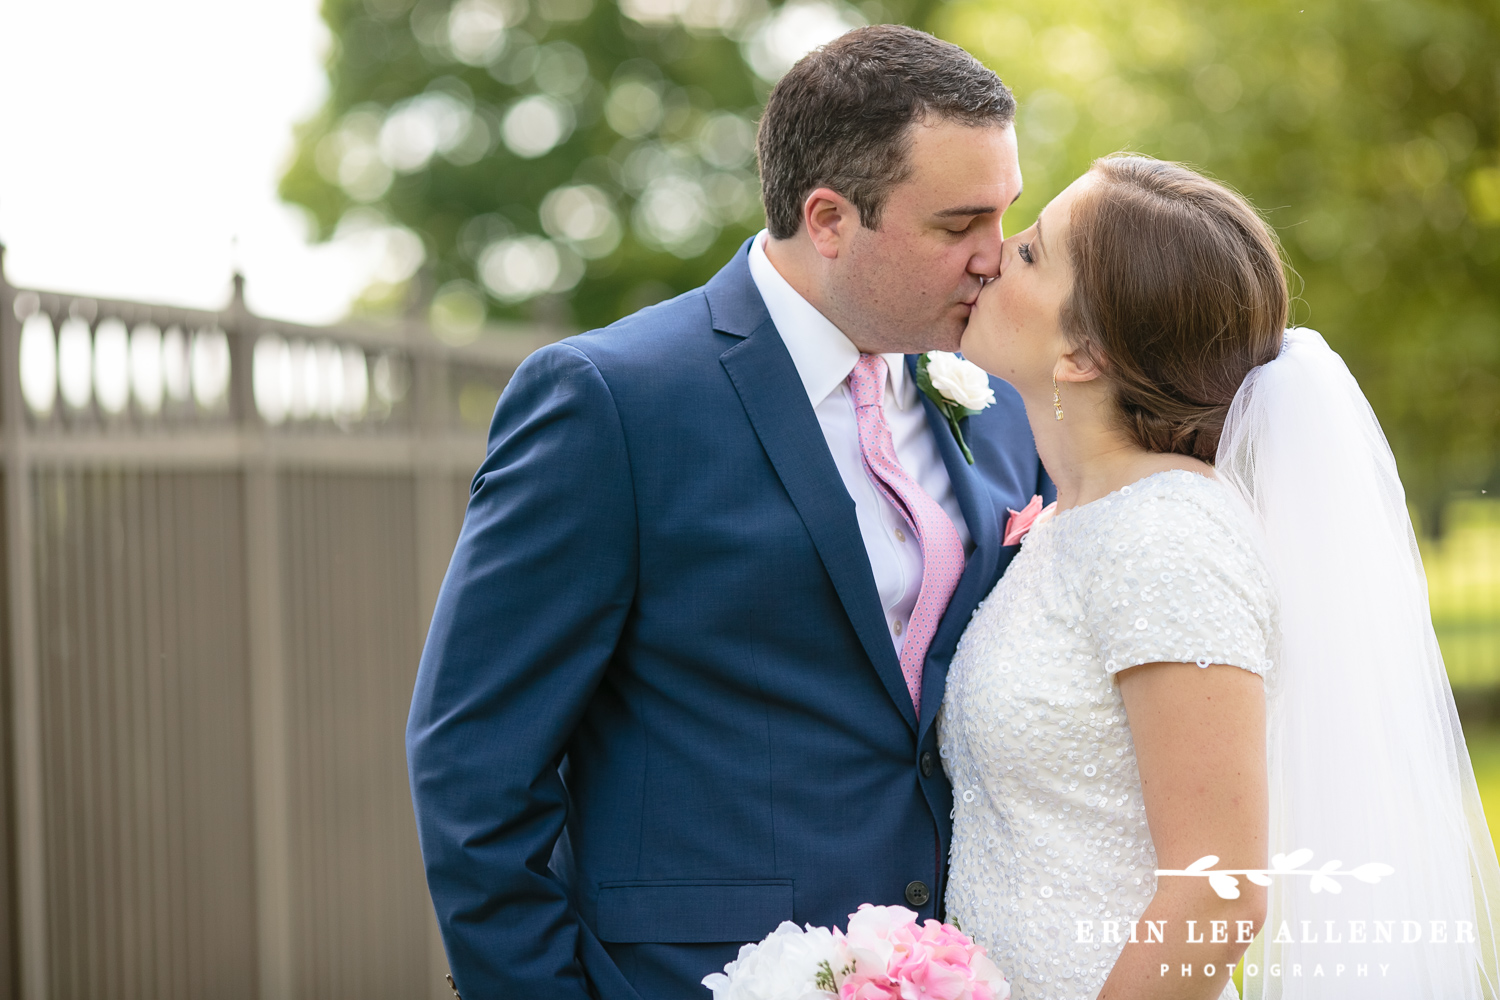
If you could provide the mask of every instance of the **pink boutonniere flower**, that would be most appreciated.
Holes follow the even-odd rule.
[[[1008,508],[1010,515],[1004,530],[1003,545],[1017,545],[1043,514],[1056,508],[1056,501],[1043,508],[1041,495],[1034,495],[1030,502],[1020,511]]]

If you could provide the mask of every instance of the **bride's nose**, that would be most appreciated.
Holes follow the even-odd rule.
[[[1018,237],[1013,236],[1002,243],[997,277],[1002,276],[1008,269],[1016,264],[1019,258],[1016,248],[1019,242]]]

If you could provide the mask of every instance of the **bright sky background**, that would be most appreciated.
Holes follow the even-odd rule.
[[[6,245],[6,276],[18,286],[217,309],[227,301],[232,262],[237,257],[246,276],[248,306],[261,315],[313,323],[336,320],[367,282],[373,261],[348,246],[309,246],[300,212],[277,201],[276,180],[292,149],[292,125],[318,108],[327,89],[321,61],[329,39],[315,0],[0,0],[0,241]]]

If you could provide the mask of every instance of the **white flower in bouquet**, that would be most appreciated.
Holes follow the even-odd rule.
[[[804,929],[787,920],[762,942],[743,945],[736,960],[727,965],[724,972],[712,974],[703,980],[703,985],[712,990],[714,1000],[829,1000],[837,994],[819,988],[818,977],[839,963],[838,946],[829,928],[808,926]]]
[[[844,942],[854,960],[869,967],[884,969],[888,968],[895,953],[898,929],[916,925],[918,914],[902,906],[878,906],[863,904],[849,919],[847,932],[843,934]]]

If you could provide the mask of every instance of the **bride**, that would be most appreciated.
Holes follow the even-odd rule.
[[[956,802],[945,910],[1009,975],[1016,1000],[1237,997],[1230,973],[1243,955],[1247,997],[1493,997],[1500,986],[1492,910],[1500,876],[1428,616],[1425,586],[1395,466],[1373,415],[1343,363],[1314,332],[1285,329],[1289,297],[1275,236],[1242,198],[1183,167],[1137,156],[1103,158],[1005,245],[1001,273],[982,293],[961,345],[967,358],[1011,383],[1023,397],[1041,456],[1058,489],[1058,502],[1035,519],[1014,562],[969,624],[949,672],[938,734]]]

